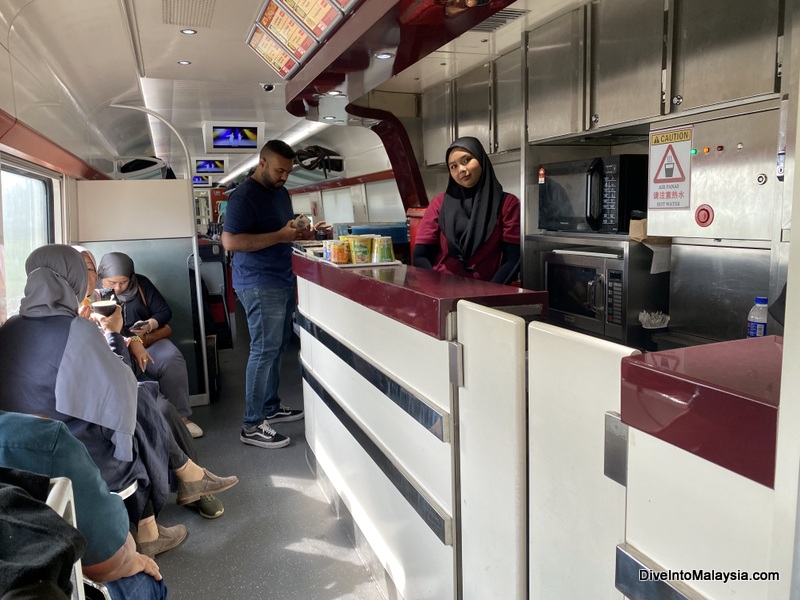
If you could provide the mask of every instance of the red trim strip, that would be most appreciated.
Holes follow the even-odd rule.
[[[0,110],[0,150],[18,158],[77,179],[86,180],[107,180],[111,178],[102,172],[98,171],[78,157],[53,142],[4,111]]]

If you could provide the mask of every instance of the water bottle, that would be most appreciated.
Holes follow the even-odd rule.
[[[755,298],[755,304],[751,309],[748,316],[747,338],[761,337],[766,335],[768,311],[768,298],[759,296]]]

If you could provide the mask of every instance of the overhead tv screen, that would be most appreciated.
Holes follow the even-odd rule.
[[[225,173],[225,159],[197,159],[195,162],[195,172],[199,174],[206,174],[210,173],[215,174],[221,174]]]
[[[194,175],[192,178],[192,183],[193,187],[210,187],[212,184],[210,175]]]
[[[212,148],[217,150],[240,149],[252,149],[254,150],[258,148],[258,127],[220,126],[212,126]]]

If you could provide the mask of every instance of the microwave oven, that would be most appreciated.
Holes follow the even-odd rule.
[[[579,232],[627,233],[632,210],[645,211],[647,204],[648,157],[644,155],[617,155],[541,165],[538,172],[538,189],[539,193],[538,224],[540,229],[555,231]]]
[[[627,251],[595,246],[577,246],[570,248],[552,250],[542,254],[542,271],[544,287],[548,294],[548,320],[556,324],[634,347],[643,348],[646,344],[646,336],[638,317],[641,310],[668,312],[669,305],[669,273],[650,274],[651,251],[641,244],[632,241]]]

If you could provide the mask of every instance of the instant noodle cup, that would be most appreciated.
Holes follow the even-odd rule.
[[[392,240],[390,236],[378,236],[373,241],[372,256],[371,260],[373,263],[392,262],[395,260],[393,249]]]
[[[351,263],[364,264],[371,262],[371,249],[373,238],[365,236],[352,236],[347,240],[350,246]]]
[[[348,240],[329,240],[329,261],[336,264],[346,264],[350,263],[350,248]]]

